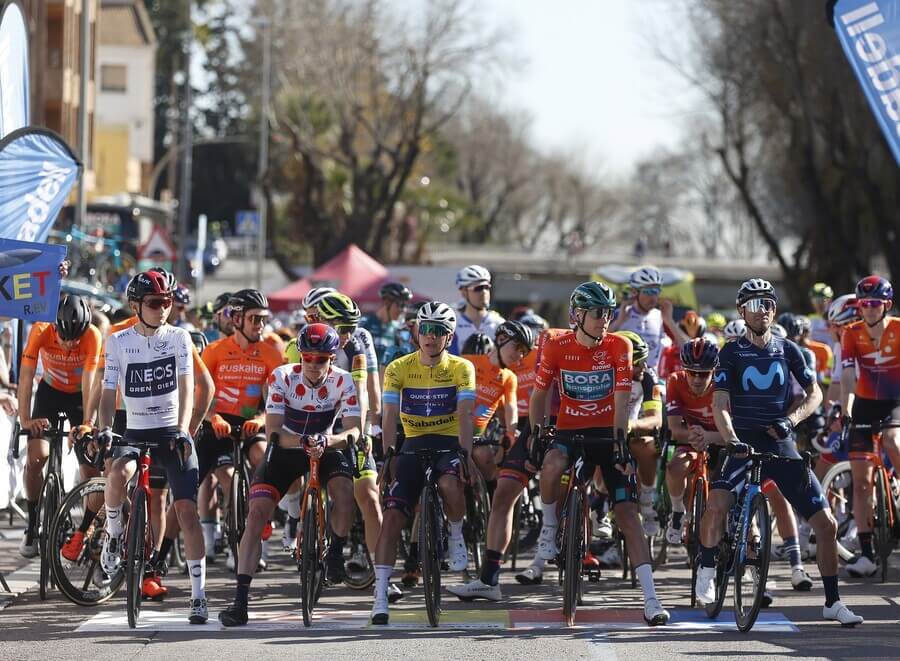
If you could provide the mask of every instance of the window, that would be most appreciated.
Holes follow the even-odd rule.
[[[122,93],[126,91],[126,87],[127,69],[125,65],[107,65],[105,64],[101,66],[101,91],[110,92]]]

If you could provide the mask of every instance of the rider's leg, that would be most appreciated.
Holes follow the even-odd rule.
[[[853,505],[854,517],[858,531],[861,553],[869,559],[873,561],[875,556],[872,538],[873,496],[874,492],[873,485],[873,466],[868,460],[850,460],[853,488]]]
[[[784,549],[787,554],[787,558],[792,569],[803,567],[800,553],[798,524],[794,510],[774,483],[763,484],[763,489],[769,501],[776,523],[778,531],[784,543]]]
[[[721,488],[714,488],[710,490],[706,509],[701,520],[701,565],[705,567],[715,567],[715,552],[724,533],[724,528],[727,515],[734,502],[734,496],[731,491]]]
[[[671,526],[676,529],[680,529],[685,507],[684,500],[687,483],[687,473],[693,459],[693,454],[689,452],[676,452],[666,465],[666,482],[672,508],[672,521]]]
[[[376,476],[366,476],[354,481],[353,488],[354,497],[362,515],[365,529],[365,540],[368,550],[376,548],[382,522],[382,513]]]
[[[28,530],[34,532],[37,528],[37,507],[43,482],[43,469],[49,456],[49,442],[40,438],[29,438],[27,442],[27,457],[24,468],[24,487],[28,508]]]
[[[106,483],[104,491],[104,502],[106,513],[106,529],[111,537],[120,536],[124,531],[124,521],[122,515],[122,505],[124,501],[126,484],[130,480],[136,469],[136,462],[133,457],[122,457],[111,462],[106,471]]]
[[[473,447],[472,456],[473,460],[487,483],[497,480],[497,468],[495,452],[493,446],[481,445]]]

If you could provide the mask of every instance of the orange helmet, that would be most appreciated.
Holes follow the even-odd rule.
[[[700,337],[706,332],[706,322],[695,310],[688,310],[679,323],[679,327],[692,339]]]

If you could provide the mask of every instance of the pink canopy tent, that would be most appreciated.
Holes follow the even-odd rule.
[[[268,296],[271,309],[276,312],[286,311],[299,308],[302,298],[311,288],[319,286],[331,286],[352,298],[360,307],[372,309],[380,303],[379,289],[385,283],[393,280],[402,281],[391,277],[390,272],[380,263],[354,244],[350,244],[348,247],[307,276]],[[427,296],[413,294],[417,300],[428,300]]]

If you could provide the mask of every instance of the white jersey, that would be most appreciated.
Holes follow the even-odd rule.
[[[661,312],[657,307],[642,315],[634,305],[629,305],[624,312],[624,319],[618,330],[636,332],[647,343],[649,350],[647,365],[654,370],[658,370],[663,344],[663,340],[666,336]]]
[[[192,342],[188,331],[164,324],[151,337],[141,335],[134,326],[110,335],[106,342],[105,367],[103,382],[103,390],[115,390],[120,386],[129,429],[151,429],[177,426],[179,415],[178,377],[193,376]],[[187,386],[193,394],[193,378]]]
[[[452,355],[460,355],[462,348],[469,337],[476,333],[481,333],[486,335],[493,341],[497,329],[505,320],[503,317],[494,311],[488,311],[488,313],[481,323],[477,324],[468,318],[462,311],[458,311],[456,330],[449,350]]]
[[[357,339],[363,347],[365,353],[367,364],[367,372],[378,372],[378,361],[375,349],[374,340],[369,330],[362,327],[358,327],[352,336]]]
[[[303,381],[301,364],[290,364],[277,367],[269,377],[266,414],[284,415],[284,427],[294,434],[303,435],[319,433],[331,434],[336,419],[347,416],[360,416],[360,410],[356,387],[349,372],[333,366],[320,386],[312,388]]]

